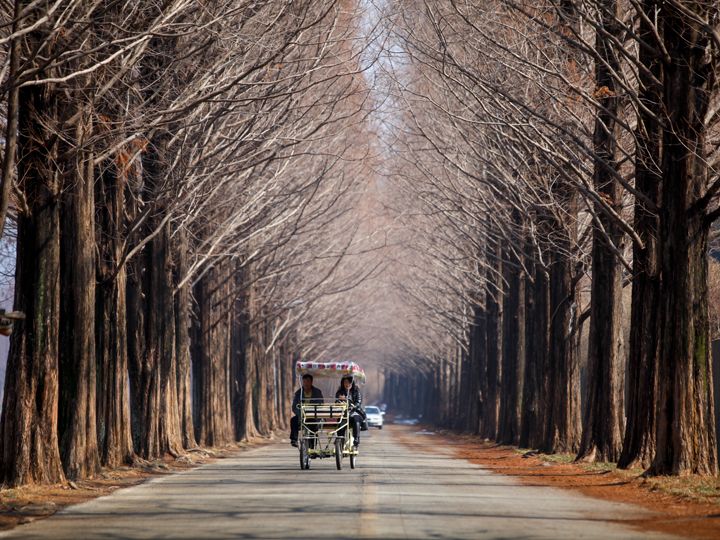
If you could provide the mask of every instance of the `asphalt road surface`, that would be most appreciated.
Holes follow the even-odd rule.
[[[349,538],[456,539],[585,538],[612,539],[671,538],[658,534],[638,532],[617,522],[649,513],[629,505],[601,501],[558,489],[519,485],[514,479],[488,472],[439,448],[437,453],[413,454],[395,438],[392,429],[374,430],[363,439],[358,469],[350,470],[347,459],[339,472],[332,459],[313,460],[309,471],[300,470],[297,450],[285,442],[248,450],[235,458],[221,460],[190,471],[162,477],[62,511],[48,519],[27,524],[3,534],[0,538],[47,539],[160,539],[173,538],[196,539],[292,539]],[[415,437],[431,437],[415,428],[406,428]]]

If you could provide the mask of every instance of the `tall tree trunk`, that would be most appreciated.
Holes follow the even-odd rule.
[[[296,353],[296,337],[292,332],[283,345],[284,354],[281,359],[282,373],[282,392],[280,395],[280,401],[278,409],[280,415],[281,427],[283,429],[289,428],[290,415],[292,399],[294,391],[294,370],[296,362],[300,360],[299,353]]]
[[[484,306],[475,305],[473,309],[473,323],[470,330],[469,359],[471,368],[468,375],[471,379],[469,386],[467,398],[469,401],[467,405],[469,409],[467,414],[468,418],[466,429],[470,434],[479,434],[481,429],[484,408],[487,391],[486,337],[486,314]]]
[[[659,224],[657,210],[651,207],[640,197],[635,197],[634,228],[644,246],[633,245],[633,279],[627,379],[626,427],[622,450],[618,462],[619,468],[649,467],[655,453],[655,418],[657,403],[657,377],[659,342],[660,283],[658,242]],[[640,70],[640,99],[646,109],[639,112],[636,139],[635,188],[644,195],[651,204],[659,208],[662,178],[659,165],[662,161],[662,132],[657,112],[661,110],[663,65],[655,48],[655,29],[652,21],[657,5],[657,0],[644,0],[643,9],[646,16],[640,19],[639,39],[649,45],[640,47],[639,59],[648,71]]]
[[[95,325],[98,374],[97,411],[97,431],[101,465],[112,467],[131,462],[134,454],[130,422],[128,368],[127,296],[127,275],[125,265],[118,267],[122,255],[126,206],[125,202],[126,170],[105,162],[96,182],[96,227],[98,258],[97,262],[96,317]]]
[[[460,429],[460,419],[467,405],[467,402],[464,403],[465,407],[461,410],[459,401],[462,394],[461,388],[462,376],[461,366],[467,361],[467,356],[463,348],[457,343],[454,348],[454,354],[449,366],[450,370],[450,375],[449,379],[451,384],[449,394],[451,406],[447,423],[448,426],[455,430]]]
[[[191,324],[190,315],[190,287],[186,284],[176,290],[175,295],[176,337],[177,385],[182,441],[184,449],[193,448],[197,446],[194,432],[191,375],[191,345],[189,328]],[[187,255],[188,249],[186,231],[182,230],[176,233],[178,239],[174,251],[176,259],[174,274],[174,283],[179,283],[184,278],[187,271]]]
[[[149,217],[145,234],[155,234],[132,263],[128,289],[128,343],[133,421],[133,433],[136,451],[144,459],[153,459],[168,453],[175,456],[180,455],[183,449],[178,398],[178,375],[175,332],[176,326],[170,226],[164,219],[166,210],[162,200],[166,171],[162,159],[166,136],[158,136],[143,157],[143,188],[146,199],[154,202],[153,215]]]
[[[61,289],[59,378],[60,382],[58,426],[62,461],[67,477],[75,479],[91,476],[97,473],[100,465],[97,442],[96,415],[96,360],[94,324],[95,320],[95,255],[93,154],[84,147],[91,134],[90,114],[86,111],[76,111],[76,126],[70,126],[76,133],[65,135],[72,143],[63,145],[64,154],[68,156],[62,205],[61,264]]]
[[[486,293],[486,350],[487,372],[487,391],[484,410],[482,437],[495,440],[497,435],[498,425],[501,367],[499,362],[502,357],[502,346],[500,338],[502,334],[502,312],[500,307],[499,300],[502,296],[502,285],[501,276],[502,266],[499,246],[494,239],[489,238],[486,247],[488,268],[486,275],[487,288]]]
[[[147,446],[141,448],[144,457],[148,458],[161,456],[166,453],[177,456],[183,452],[177,389],[177,373],[175,331],[176,325],[174,308],[172,268],[172,257],[170,251],[170,226],[166,223],[158,235],[150,242],[149,287],[144,294],[148,298],[146,319],[147,345],[144,375],[146,379],[144,386],[147,390],[143,400],[142,416],[144,420],[142,431],[144,437],[148,442]]]
[[[663,106],[668,115],[663,134],[663,185],[660,218],[661,285],[661,332],[658,383],[657,437],[656,454],[649,472],[653,474],[718,474],[717,461],[708,311],[707,268],[708,224],[704,205],[697,206],[707,187],[707,165],[705,161],[705,119],[715,81],[714,76],[717,60],[707,53],[709,38],[701,21],[717,18],[717,4],[697,2],[686,5],[698,17],[694,19],[663,3],[659,15],[664,24],[664,43],[669,59],[665,67]]]
[[[145,302],[143,298],[143,281],[145,277],[145,248],[133,261],[128,263],[126,293],[127,315],[127,343],[128,365],[130,392],[131,430],[134,450],[139,453],[141,444],[141,427],[143,384],[144,378],[142,373],[146,347],[145,338]]]
[[[443,375],[445,359],[443,355],[436,363],[432,371],[432,375],[433,381],[432,386],[439,389],[440,395],[446,396],[445,379]],[[434,424],[442,425],[445,414],[445,410],[447,402],[444,398],[435,411],[431,411],[431,417]],[[411,408],[415,400],[411,398],[407,400],[407,405]]]
[[[540,449],[546,453],[569,452],[577,452],[580,432],[579,416],[580,399],[579,390],[579,370],[575,335],[577,330],[576,294],[572,261],[568,259],[566,254],[555,251],[551,253],[550,270],[550,341],[548,361],[548,391],[552,393],[552,399],[548,396],[547,424],[545,430],[545,438]]]
[[[457,398],[465,400],[464,407],[460,406],[458,400],[453,400],[453,405],[456,411],[454,423],[454,429],[467,432],[472,421],[469,408],[473,407],[471,395],[472,394],[471,387],[473,385],[472,370],[473,370],[471,354],[462,354],[460,358],[460,364],[459,369],[460,373],[459,382],[459,392]],[[472,347],[470,336],[468,334],[468,347]],[[472,322],[468,329],[469,334],[472,332]]]
[[[504,298],[503,315],[503,330],[502,334],[503,344],[500,403],[500,419],[497,440],[503,444],[518,444],[520,432],[520,407],[522,391],[522,374],[525,349],[525,307],[524,278],[522,274],[518,257],[511,249],[505,248],[503,256],[503,268],[504,280],[507,287]]]
[[[20,189],[26,197],[29,213],[19,215],[14,308],[26,313],[26,321],[18,323],[12,336],[7,366],[2,415],[0,422],[0,451],[3,483],[10,486],[33,483],[55,483],[64,479],[60,457],[57,430],[58,402],[58,359],[60,296],[60,227],[59,210],[60,176],[54,165],[58,160],[57,118],[58,108],[57,96],[50,85],[26,87],[20,91],[19,144],[18,173]]]
[[[140,254],[134,267],[132,287],[128,290],[129,296],[128,301],[130,333],[129,346],[132,390],[133,434],[136,452],[146,460],[161,456],[159,433],[159,409],[160,377],[158,361],[158,352],[148,329],[152,323],[151,310],[162,310],[162,305],[154,306],[154,298],[146,295],[152,288],[148,283],[151,264],[150,249],[149,245]]]
[[[250,344],[250,325],[249,312],[250,294],[245,281],[243,272],[235,271],[235,290],[245,292],[239,294],[234,303],[232,325],[232,356],[231,360],[232,380],[232,405],[235,421],[235,438],[239,441],[249,440],[257,436],[257,429],[254,419],[253,400],[255,375],[249,352]]]
[[[98,321],[97,328],[98,384],[97,407],[99,444],[101,463],[107,467],[115,467],[132,462],[134,454],[130,418],[130,391],[128,377],[126,286],[126,273],[123,267],[118,273],[116,277],[106,282],[100,281],[97,292],[97,311]]]
[[[591,303],[587,379],[587,396],[583,419],[583,429],[578,459],[586,461],[617,461],[621,448],[623,424],[624,369],[622,325],[622,271],[621,262],[614,249],[622,252],[624,233],[614,219],[608,216],[600,204],[596,204],[593,229]],[[595,63],[596,96],[600,104],[595,121],[594,143],[594,186],[600,196],[617,214],[622,214],[623,190],[616,176],[619,172],[617,157],[617,130],[616,120],[620,107],[612,73],[620,73],[619,61],[613,47],[612,39],[620,40],[622,29],[617,19],[617,1],[603,0],[599,6],[601,19],[601,30],[596,33],[596,50],[599,57]]]
[[[269,436],[274,428],[272,404],[272,394],[274,390],[271,383],[272,360],[265,352],[268,335],[268,329],[267,317],[263,310],[257,297],[257,291],[253,290],[250,304],[250,340],[249,357],[255,376],[255,391],[253,397],[253,404],[255,424],[260,435]]]
[[[562,176],[554,180],[552,194],[563,214],[562,218],[548,216],[547,229],[548,245],[550,301],[550,338],[546,377],[545,382],[548,394],[544,440],[539,449],[546,453],[567,452],[577,452],[580,433],[580,396],[578,355],[577,287],[574,265],[571,254],[576,252],[577,234],[578,200],[577,189]],[[579,18],[574,0],[562,0],[558,7],[558,22],[561,33],[571,39],[579,32]],[[563,59],[568,63],[576,63],[577,59],[570,50]]]
[[[230,397],[228,383],[230,376],[229,366],[230,348],[230,303],[227,273],[215,267],[207,271],[195,287],[195,296],[197,303],[196,339],[193,349],[193,365],[196,405],[196,433],[199,444],[209,446],[225,445],[233,440],[233,432],[230,414]]]
[[[275,396],[277,389],[274,383],[275,379],[274,369],[275,363],[275,351],[264,352],[272,338],[272,331],[270,322],[266,317],[262,317],[268,322],[263,323],[261,327],[260,334],[262,337],[262,341],[258,343],[258,363],[260,375],[259,380],[260,398],[258,409],[258,413],[263,419],[263,428],[262,433],[267,436],[271,435],[276,428],[277,424],[277,418],[275,406]]]
[[[532,246],[528,246],[527,268],[533,272],[533,282],[525,285],[525,304],[526,308],[525,327],[526,342],[525,353],[525,362],[520,435],[519,446],[526,448],[538,448],[544,439],[544,411],[547,406],[544,383],[548,352],[549,330],[549,290],[547,273],[540,263],[533,261]]]

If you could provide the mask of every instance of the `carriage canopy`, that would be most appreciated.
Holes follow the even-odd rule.
[[[296,372],[299,377],[305,374],[310,374],[314,377],[323,378],[340,378],[347,375],[352,376],[355,381],[359,383],[365,383],[365,372],[357,363],[349,361],[343,362],[306,362],[298,361],[296,364]]]

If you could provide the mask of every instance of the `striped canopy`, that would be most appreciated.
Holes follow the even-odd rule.
[[[365,383],[365,375],[364,371],[359,365],[354,362],[304,362],[300,361],[296,363],[296,373],[301,376],[307,373],[314,377],[333,378],[340,378],[346,375],[352,376],[357,383]]]

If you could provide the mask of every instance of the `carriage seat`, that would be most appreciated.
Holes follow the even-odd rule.
[[[337,424],[341,422],[347,409],[346,404],[342,403],[337,403],[333,404],[322,404],[302,405],[302,409],[304,417],[306,423],[318,423],[322,422],[324,426]]]

